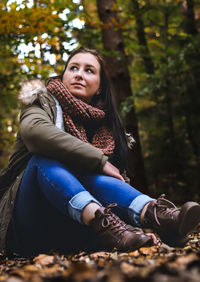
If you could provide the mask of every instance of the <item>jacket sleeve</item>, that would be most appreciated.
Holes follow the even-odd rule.
[[[60,161],[68,165],[73,169],[83,170],[87,170],[95,172],[100,171],[108,159],[103,153],[100,149],[96,148],[89,144],[80,140],[72,135],[61,130],[54,125],[49,116],[40,106],[35,104],[30,107],[25,108],[22,112],[20,120],[19,133],[23,141],[30,152],[40,154],[47,157]]]

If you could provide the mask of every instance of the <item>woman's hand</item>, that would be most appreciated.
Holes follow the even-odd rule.
[[[125,182],[124,178],[121,176],[119,170],[113,165],[109,162],[107,161],[103,167],[103,173],[106,175],[114,177]]]

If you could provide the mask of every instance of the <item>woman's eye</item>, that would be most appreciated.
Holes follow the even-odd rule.
[[[87,68],[86,71],[89,73],[94,73],[92,69],[91,68]]]
[[[78,69],[77,66],[72,66],[71,65],[70,70],[74,71],[72,70],[77,70]]]

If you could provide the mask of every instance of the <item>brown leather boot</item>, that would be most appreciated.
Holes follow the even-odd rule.
[[[135,250],[145,245],[153,245],[152,238],[140,232],[133,232],[132,227],[128,225],[124,222],[117,216],[111,212],[110,208],[116,206],[116,204],[111,204],[106,207],[100,207],[95,213],[95,217],[90,223],[90,225],[100,236],[104,245],[106,246],[109,251],[115,248],[119,251],[128,251]]]
[[[141,214],[140,221],[143,228],[149,228],[158,234],[163,242],[171,246],[176,246],[183,247],[188,240],[188,233],[192,231],[200,221],[200,205],[195,202],[187,202],[179,209],[171,202],[169,200],[165,199],[165,195],[163,193],[157,200],[149,202],[144,208]]]

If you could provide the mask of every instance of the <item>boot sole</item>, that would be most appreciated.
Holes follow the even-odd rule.
[[[124,250],[127,252],[133,251],[138,249],[142,247],[153,246],[153,244],[154,246],[153,241],[151,237],[144,234],[146,238],[141,240],[136,244],[133,245],[135,246],[128,248],[130,249]]]
[[[193,230],[197,225],[200,221],[200,205],[194,202],[186,202],[182,207],[179,215],[179,219],[181,220],[178,231],[180,236],[182,237],[185,236]]]

